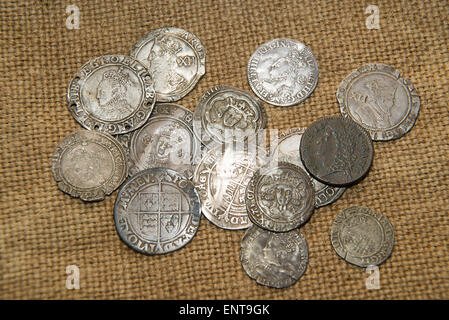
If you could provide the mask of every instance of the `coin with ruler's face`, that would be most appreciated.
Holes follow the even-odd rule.
[[[266,126],[266,113],[263,105],[261,101],[255,97],[244,91],[228,86],[221,85],[212,88],[205,92],[198,102],[194,112],[193,128],[196,135],[206,147],[211,148],[211,144],[220,144],[225,142],[242,141],[253,136]]]
[[[178,105],[165,103],[163,104],[156,104],[151,116],[147,123],[139,129],[134,132],[130,141],[129,168],[130,175],[133,175],[140,171],[150,168],[161,167],[172,169],[181,173],[188,178],[191,178],[193,174],[193,164],[200,153],[201,149],[201,142],[197,139],[193,133],[192,122],[192,112]]]
[[[277,152],[278,161],[284,161],[292,163],[306,170],[300,158],[299,151],[302,135],[306,128],[293,128],[279,135],[279,140],[277,146],[274,148],[273,153]],[[316,208],[324,206],[334,202],[343,194],[346,188],[342,187],[340,188],[324,184],[313,178],[311,178],[315,191],[315,206]]]
[[[372,140],[366,131],[352,120],[341,117],[330,117],[320,119],[311,124],[305,131],[302,137],[300,148],[301,159],[307,171],[316,179],[326,184],[337,186],[346,186],[354,183],[362,179],[367,173],[372,163],[374,150]]]
[[[400,71],[383,64],[369,64],[359,68],[346,77],[340,85],[337,91],[337,99],[340,105],[342,115],[351,119],[356,122],[369,132],[373,140],[390,140],[399,138],[412,129],[417,118],[420,107],[420,99],[414,87],[409,80],[400,77]]]
[[[246,204],[249,217],[252,222],[262,228],[276,232],[284,232],[289,231],[305,223],[314,212],[315,197],[315,193],[312,181],[302,168],[293,164],[286,162],[279,162],[275,165],[271,161],[270,164],[258,170],[250,180],[246,189]]]
[[[68,89],[68,107],[75,119],[86,129],[101,131],[114,135],[126,133],[135,130],[144,124],[150,115],[156,100],[153,84],[153,80],[143,64],[131,57],[116,55],[106,55],[95,58],[84,64],[71,80]]]
[[[227,148],[223,150],[222,146],[217,146],[207,152],[198,164],[195,169],[193,181],[201,199],[202,211],[207,219],[217,226],[226,229],[244,229],[248,227],[252,224],[248,217],[245,200],[245,191],[248,183],[254,173],[266,160],[266,156],[260,148],[253,151],[236,151],[231,148]]]
[[[199,196],[191,181],[177,172],[166,168],[152,168],[140,172],[126,181],[120,189],[114,205],[114,217],[116,229],[121,239],[134,250],[146,254],[163,254],[177,250],[189,243],[195,235],[199,226],[201,216]]]
[[[287,232],[278,233],[265,230],[253,225],[246,232],[242,240],[241,247],[240,258],[243,268],[249,277],[253,279],[259,284],[266,286],[277,288],[284,288],[292,285],[305,273],[308,263],[308,246],[305,238],[297,229]]]
[[[303,101],[312,93],[316,86],[318,81],[318,65],[314,56],[308,47],[302,43],[291,39],[274,39],[260,46],[251,57],[248,64],[248,78],[250,86],[256,95],[268,103],[278,106],[289,106],[297,104]]]
[[[159,102],[171,102],[179,100],[190,92],[205,73],[205,66],[206,52],[200,40],[193,34],[183,29],[172,27],[155,29],[147,34],[136,43],[130,54],[145,65],[154,79],[157,98]]]
[[[394,245],[394,230],[390,221],[384,216],[366,207],[353,206],[345,209],[336,217],[333,223],[331,233],[331,242],[333,247],[339,256],[348,262],[361,267],[366,267],[372,265],[378,265],[382,263],[391,255]]]
[[[78,197],[85,201],[96,201],[104,199],[105,196],[110,194],[117,189],[127,176],[127,160],[125,152],[120,143],[110,135],[96,131],[80,130],[68,135],[55,150],[52,159],[52,173],[60,189],[74,197]]]

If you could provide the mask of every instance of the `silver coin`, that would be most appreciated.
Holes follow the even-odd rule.
[[[245,195],[246,186],[254,173],[258,168],[264,164],[266,156],[261,149],[256,149],[256,152],[236,151],[230,147],[223,150],[221,146],[217,146],[208,151],[198,164],[195,169],[193,181],[201,199],[202,211],[206,218],[215,225],[221,228],[233,230],[247,228],[252,224],[248,217],[246,208]]]
[[[177,172],[167,168],[152,168],[140,172],[125,182],[118,192],[114,207],[114,217],[116,229],[121,239],[134,250],[146,254],[163,254],[177,250],[189,243],[195,235],[199,226],[201,216],[199,196],[191,181]]]
[[[131,175],[148,168],[162,167],[172,169],[181,173],[189,179],[193,176],[193,164],[200,153],[201,149],[201,142],[193,135],[192,120],[193,116],[192,112],[178,105],[165,103],[167,104],[156,104],[151,116],[147,123],[139,129],[134,132],[130,140],[129,167],[129,171]]]
[[[110,194],[121,185],[127,175],[127,161],[125,152],[119,142],[108,134],[94,131],[84,130],[79,130],[67,136],[54,151],[52,159],[52,173],[60,189],[74,197],[78,197],[85,201],[96,201],[104,199],[105,196]]]
[[[284,232],[289,231],[305,223],[314,212],[315,194],[314,188],[311,179],[299,166],[286,162],[279,162],[275,165],[270,164],[258,170],[253,176],[249,182],[246,189],[246,204],[249,217],[252,222],[262,228],[276,232]]]
[[[242,240],[240,258],[243,268],[250,278],[254,279],[259,284],[276,288],[284,288],[293,285],[305,273],[308,263],[308,246],[305,237],[296,229],[288,232],[278,233],[268,231],[253,225],[246,232]]]
[[[277,152],[278,161],[284,161],[292,163],[300,167],[311,177],[315,192],[315,209],[332,203],[342,196],[346,188],[342,187],[334,187],[320,182],[312,177],[309,174],[306,170],[300,158],[299,152],[302,135],[306,128],[293,128],[280,134],[278,143],[273,150],[273,154]]]
[[[333,223],[331,233],[331,242],[333,247],[339,256],[348,262],[361,267],[366,267],[372,265],[378,265],[382,263],[391,255],[394,245],[394,230],[392,225],[386,217],[365,207],[354,206],[345,209],[336,217]]]
[[[144,66],[134,58],[118,55],[106,55],[95,58],[84,64],[71,80],[68,89],[68,107],[75,119],[86,129],[102,131],[114,135],[126,133],[134,130],[143,125],[150,115],[156,100],[152,78]]]
[[[248,78],[250,86],[256,95],[268,103],[278,106],[289,106],[297,104],[303,101],[312,93],[316,86],[318,81],[318,65],[316,60],[309,48],[302,43],[291,39],[274,39],[260,46],[251,57],[248,64]]]
[[[229,86],[220,85],[207,90],[199,100],[194,112],[193,128],[196,135],[206,147],[211,148],[212,143],[219,144],[236,140],[244,140],[247,138],[255,136],[257,132],[266,127],[266,113],[263,104],[260,100],[246,92]]]
[[[341,112],[343,116],[348,117],[356,122],[369,132],[373,140],[380,141],[390,140],[399,138],[412,129],[417,118],[420,107],[420,99],[414,87],[409,80],[400,77],[400,71],[383,64],[369,64],[359,68],[346,77],[340,85],[337,91],[337,99],[340,105]]]
[[[183,29],[172,27],[155,29],[139,40],[131,51],[130,56],[134,57],[140,61],[147,67],[155,82],[155,88],[158,101],[163,102],[171,102],[179,100],[190,92],[205,73],[205,66],[206,52],[200,40],[193,34]]]

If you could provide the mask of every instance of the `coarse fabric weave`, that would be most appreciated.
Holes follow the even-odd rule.
[[[448,97],[449,51],[449,1],[288,1],[284,0],[230,1],[74,1],[1,1],[0,106],[1,153],[0,178],[0,298],[5,299],[449,299],[449,227],[448,172],[449,134]],[[168,26],[180,27],[197,35],[207,49],[206,74],[192,92],[178,103],[193,111],[200,96],[210,87],[223,84],[250,91],[247,79],[247,61],[258,46],[274,38],[291,38],[303,42],[312,50],[319,64],[319,82],[313,94],[301,104],[290,107],[265,106],[268,116],[268,127],[281,132],[294,127],[306,127],[319,118],[340,114],[336,93],[339,84],[350,72],[366,63],[384,63],[399,69],[414,85],[421,98],[421,108],[415,127],[399,140],[374,143],[375,155],[372,168],[364,180],[347,190],[337,202],[317,210],[301,230],[309,244],[309,265],[303,277],[294,285],[283,290],[260,286],[246,275],[239,261],[240,245],[244,231],[229,231],[217,228],[203,217],[196,237],[185,247],[173,253],[157,256],[145,256],[130,249],[118,238],[113,221],[113,208],[116,192],[101,202],[85,203],[59,191],[51,173],[51,156],[57,145],[70,133],[80,128],[67,108],[66,97],[68,83],[79,67],[93,57],[108,54],[127,54],[137,40],[151,30]],[[348,264],[336,255],[330,243],[330,232],[333,219],[343,209],[354,205],[366,206],[385,215],[394,224],[396,239],[393,255],[380,267],[380,290],[368,290],[365,284],[368,274],[365,269]],[[80,269],[80,290],[66,289],[66,268],[74,264]],[[76,5],[80,11],[80,29],[67,29],[67,5]],[[371,3],[379,7],[379,29],[367,29],[366,21],[370,14],[364,11]]]

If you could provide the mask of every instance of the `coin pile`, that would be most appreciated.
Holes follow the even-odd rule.
[[[420,105],[419,97],[409,80],[400,78],[400,72],[383,64],[369,64],[354,71],[341,84],[337,91],[342,117],[328,117],[319,119],[306,128],[293,128],[281,134],[278,142],[269,153],[258,142],[257,136],[266,128],[267,121],[263,101],[273,106],[286,107],[301,103],[309,97],[318,83],[318,64],[310,49],[302,43],[289,39],[276,39],[260,46],[250,58],[248,65],[248,80],[254,95],[231,86],[221,85],[209,89],[201,96],[193,113],[180,105],[173,104],[191,91],[205,72],[205,50],[199,39],[188,31],[173,27],[153,30],[137,42],[128,56],[108,55],[89,60],[75,75],[68,87],[68,106],[74,118],[85,128],[69,135],[54,151],[52,166],[53,175],[62,191],[86,201],[99,201],[120,187],[114,206],[114,219],[119,237],[134,250],[146,254],[161,254],[171,252],[185,246],[196,234],[202,214],[217,227],[230,230],[247,229],[241,244],[240,260],[246,273],[259,284],[282,289],[293,284],[305,273],[308,263],[308,247],[306,239],[299,230],[310,218],[316,209],[336,201],[347,188],[363,179],[372,164],[374,152],[372,141],[398,139],[411,129],[417,117]],[[382,264],[392,252],[394,241],[394,230],[387,218],[365,207],[349,207],[336,217],[331,232],[331,243],[338,255],[348,262],[363,267]]]

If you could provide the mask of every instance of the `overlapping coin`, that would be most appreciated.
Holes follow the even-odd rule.
[[[353,206],[345,209],[336,217],[332,225],[331,238],[331,242],[337,254],[346,261],[355,265],[362,267],[366,267],[372,265],[378,265],[382,263],[391,255],[394,245],[394,230],[392,225],[386,217],[366,207]]]
[[[126,133],[134,130],[143,125],[150,115],[156,100],[153,79],[143,64],[133,58],[119,55],[106,55],[95,58],[84,64],[71,80],[68,89],[68,107],[75,119],[86,129],[102,131],[114,135]]]
[[[400,71],[383,64],[369,64],[359,68],[346,77],[340,85],[337,92],[337,99],[340,105],[342,115],[355,121],[368,131],[373,140],[390,140],[399,138],[412,129],[417,118],[420,107],[420,99],[414,87],[409,80],[400,77]]]
[[[159,102],[171,102],[179,100],[190,92],[200,79],[205,73],[205,66],[206,52],[200,40],[193,34],[183,29],[172,27],[155,29],[139,40],[131,51],[130,56],[134,57],[147,67],[154,80],[156,93]]]
[[[266,102],[278,106],[289,106],[297,104],[303,101],[312,93],[316,86],[318,81],[318,65],[314,56],[308,47],[302,43],[291,39],[274,39],[260,46],[251,57],[248,64],[248,78],[250,86],[256,95]]]
[[[96,201],[104,199],[105,196],[110,194],[121,185],[127,175],[127,160],[126,155],[120,143],[111,136],[105,133],[95,131],[83,130],[79,130],[67,136],[55,150],[52,159],[52,173],[60,189],[74,197],[78,197],[85,201]]]
[[[253,225],[246,232],[242,240],[240,258],[243,268],[250,278],[254,279],[259,284],[276,288],[284,288],[292,285],[305,273],[308,263],[308,246],[305,237],[296,229],[288,232],[278,233],[268,231]]]
[[[114,218],[117,231],[121,239],[134,250],[146,254],[162,254],[174,251],[186,245],[195,235],[199,225],[201,216],[200,205],[198,194],[191,181],[177,172],[166,168],[153,168],[142,171],[131,178],[121,187],[117,196],[114,208]]]
[[[341,117],[329,117],[319,119],[310,125],[305,131],[302,137],[300,148],[301,159],[308,172],[316,179],[326,184],[337,186],[346,186],[354,183],[362,179],[367,173],[372,163],[374,150],[371,138],[365,130],[353,121],[349,119]]]

